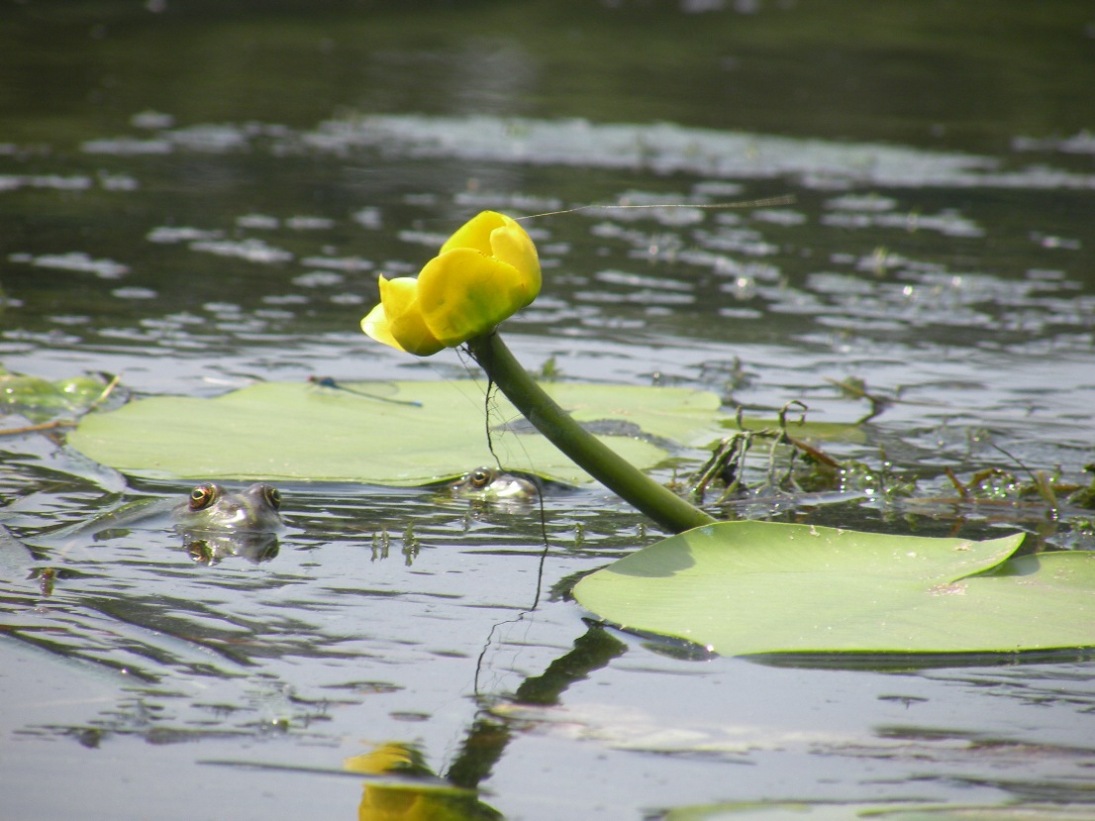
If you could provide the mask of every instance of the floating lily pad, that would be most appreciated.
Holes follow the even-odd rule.
[[[78,376],[52,381],[39,377],[8,373],[0,367],[0,413],[15,413],[36,421],[62,416],[78,415],[85,412],[105,397],[109,386],[103,381],[91,376]]]
[[[584,607],[625,629],[685,639],[725,655],[849,653],[865,654],[929,654],[1018,652],[1095,646],[1095,554],[1062,552],[1011,558],[1023,539],[1022,534],[986,541],[874,534],[811,526],[763,522],[726,522],[689,531],[645,548],[579,581],[573,593]]]
[[[680,808],[672,810],[664,816],[665,821],[778,821],[848,821],[852,819],[872,819],[876,821],[1082,821],[1091,817],[1091,806],[1082,806],[1033,802],[1020,804],[976,805],[934,804],[912,801],[867,804],[863,803],[819,802],[757,801]]]
[[[410,487],[446,480],[491,459],[487,444],[483,384],[470,381],[347,383],[337,388],[295,383],[261,383],[216,398],[156,397],[135,401],[114,412],[88,415],[69,437],[69,444],[89,457],[133,476],[197,479],[350,481]],[[717,438],[719,399],[713,394],[688,389],[585,385],[561,383],[546,386],[557,402],[594,428],[611,448],[640,469],[652,468],[667,458],[666,441],[687,444]],[[508,468],[531,471],[562,483],[580,484],[593,480],[526,423],[504,397],[491,395],[489,420],[494,448]]]

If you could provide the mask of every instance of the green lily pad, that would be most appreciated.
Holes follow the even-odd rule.
[[[1095,646],[1095,553],[1061,552],[1011,558],[1023,539],[1022,533],[987,541],[883,535],[812,526],[762,522],[727,522],[695,529],[647,547],[579,581],[573,595],[584,607],[625,629],[685,639],[725,655],[850,653],[865,654],[932,654],[1018,652]]]
[[[982,805],[931,804],[913,801],[860,804],[833,802],[800,802],[772,801],[768,802],[737,802],[714,805],[680,808],[669,811],[664,817],[666,821],[767,821],[847,821],[851,819],[873,819],[877,821],[1083,821],[1091,816],[1090,806],[1083,806],[1041,803]]]
[[[59,416],[77,415],[85,412],[104,397],[108,384],[91,376],[79,376],[53,381],[33,376],[10,373],[0,368],[0,413],[17,413],[35,421],[39,421]]]
[[[216,398],[156,397],[135,401],[114,412],[87,415],[68,439],[70,445],[94,460],[132,475],[158,478],[347,481],[409,487],[447,480],[491,459],[485,434],[483,384],[467,381],[346,383],[337,388],[297,383],[260,383]],[[546,389],[580,420],[590,423],[611,448],[640,469],[652,468],[668,457],[663,440],[686,443],[707,438],[718,426],[718,398],[710,393],[683,389],[553,384]],[[582,484],[593,480],[525,422],[502,395],[492,396],[490,421],[493,446],[507,468],[531,471],[562,483]]]
[[[717,395],[710,392],[681,388],[570,383],[552,383],[543,386],[546,392],[578,422],[589,425],[603,422],[605,429],[611,429],[613,423],[625,426],[632,425],[646,435],[667,439],[681,446],[704,447],[726,434],[722,428],[726,420],[725,415],[718,413],[722,403]]]

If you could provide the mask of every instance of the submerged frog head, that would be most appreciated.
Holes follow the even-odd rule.
[[[495,469],[491,467],[483,466],[472,470],[450,486],[453,495],[464,498],[489,502],[522,502],[536,499],[539,492],[537,486],[529,479]]]
[[[173,511],[177,529],[189,531],[271,532],[281,528],[282,522],[279,512],[281,499],[278,489],[264,483],[257,483],[240,492],[231,492],[216,483],[204,483],[192,488],[188,501],[177,506]]]

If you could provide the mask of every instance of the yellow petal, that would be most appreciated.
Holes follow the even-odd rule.
[[[528,279],[512,266],[469,248],[458,248],[446,252],[430,261],[419,276],[418,304],[422,315],[434,337],[447,346],[454,346],[490,330],[534,298],[528,291]]]
[[[429,356],[445,348],[446,344],[438,340],[427,325],[420,313],[416,312],[412,314],[406,314],[391,323],[392,335],[397,340],[402,350],[420,356]]]
[[[404,350],[402,348],[391,334],[387,318],[383,304],[377,304],[361,321],[361,327],[364,333],[375,340],[400,350]]]
[[[470,248],[507,263],[526,276],[528,281],[526,286],[531,293],[530,302],[539,293],[541,274],[537,251],[531,238],[519,223],[506,215],[491,211],[483,211],[461,226],[442,247],[439,255],[458,248]]]
[[[389,317],[397,317],[412,309],[413,304],[417,299],[417,279],[410,277],[398,277],[389,280],[380,275],[378,282],[381,302],[384,306]]]
[[[501,214],[503,221],[502,226],[493,230],[490,238],[494,257],[514,267],[525,279],[525,288],[529,295],[528,302],[518,306],[518,309],[530,303],[539,293],[541,285],[541,270],[535,245],[527,233],[517,222]]]
[[[483,211],[461,226],[443,245],[440,253],[424,267],[417,280],[410,278],[380,279],[381,303],[362,320],[362,329],[372,338],[401,350],[423,356],[429,355],[447,346],[453,347],[486,332],[535,299],[541,288],[541,270],[535,246],[526,231],[512,218],[493,211]]]
[[[381,304],[375,307],[362,321],[362,330],[374,339],[397,349],[421,356],[431,355],[445,347],[430,331],[424,320],[419,306],[417,281],[412,278],[398,278],[390,280],[380,277],[378,282],[380,291]]]
[[[478,251],[488,256],[492,256],[491,234],[495,229],[505,226],[505,220],[513,221],[499,213],[492,211],[482,211],[459,228],[441,247],[439,255],[458,248],[470,248]]]

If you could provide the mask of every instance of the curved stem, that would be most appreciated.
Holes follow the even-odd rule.
[[[673,532],[679,532],[699,526],[713,524],[716,520],[641,472],[584,429],[548,396],[517,361],[497,333],[493,332],[469,340],[466,344],[472,356],[486,372],[488,376],[530,422],[557,447],[577,464],[629,503],[663,527]]]

